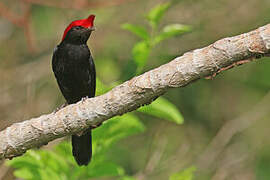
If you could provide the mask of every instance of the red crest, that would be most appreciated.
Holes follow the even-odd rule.
[[[72,27],[77,26],[81,26],[86,28],[93,27],[94,23],[95,15],[90,15],[87,19],[83,19],[74,21],[69,24],[69,26],[65,29],[62,39],[63,41],[67,33]]]

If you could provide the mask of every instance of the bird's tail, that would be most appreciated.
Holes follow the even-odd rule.
[[[90,128],[86,130],[85,130],[81,136],[76,135],[72,135],[72,152],[75,159],[79,166],[83,165],[87,166],[90,161],[92,156],[92,141],[91,130]]]

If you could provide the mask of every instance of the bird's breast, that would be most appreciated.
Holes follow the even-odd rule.
[[[72,47],[72,45],[67,47],[67,51],[64,51],[68,54],[66,56],[68,60],[69,60],[75,63],[83,63],[81,62],[86,61],[88,60],[90,56],[90,52],[87,46],[85,45],[73,45]]]

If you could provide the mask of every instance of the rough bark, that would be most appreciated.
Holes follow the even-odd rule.
[[[237,65],[249,62],[253,59],[262,57],[270,54],[270,23],[253,31],[233,37],[222,39],[206,47],[185,53],[184,55],[176,58],[168,63],[134,78],[114,88],[106,94],[97,97],[84,100],[66,107],[55,113],[48,114],[18,123],[14,124],[0,132],[0,159],[6,158],[10,158],[21,155],[27,150],[31,148],[40,146],[48,142],[61,137],[75,133],[87,128],[91,125],[97,125],[106,120],[114,116],[123,114],[136,109],[143,105],[148,104],[166,92],[169,88],[182,87],[199,79],[205,77],[212,77],[221,72]]]

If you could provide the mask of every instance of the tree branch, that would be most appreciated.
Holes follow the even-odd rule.
[[[106,120],[114,116],[123,114],[136,109],[143,105],[150,103],[158,97],[164,94],[169,88],[182,87],[199,79],[205,77],[214,76],[218,73],[240,64],[249,62],[254,58],[258,58],[270,54],[270,23],[253,31],[233,37],[222,39],[204,48],[195,50],[191,52],[186,53],[182,56],[176,58],[168,63],[134,78],[114,88],[106,94],[97,97],[84,100],[66,107],[55,113],[48,114],[18,123],[14,124],[0,132],[0,159],[6,158],[10,158],[21,155],[27,150],[31,148],[40,146],[55,139],[87,129],[91,125],[97,125]]]

